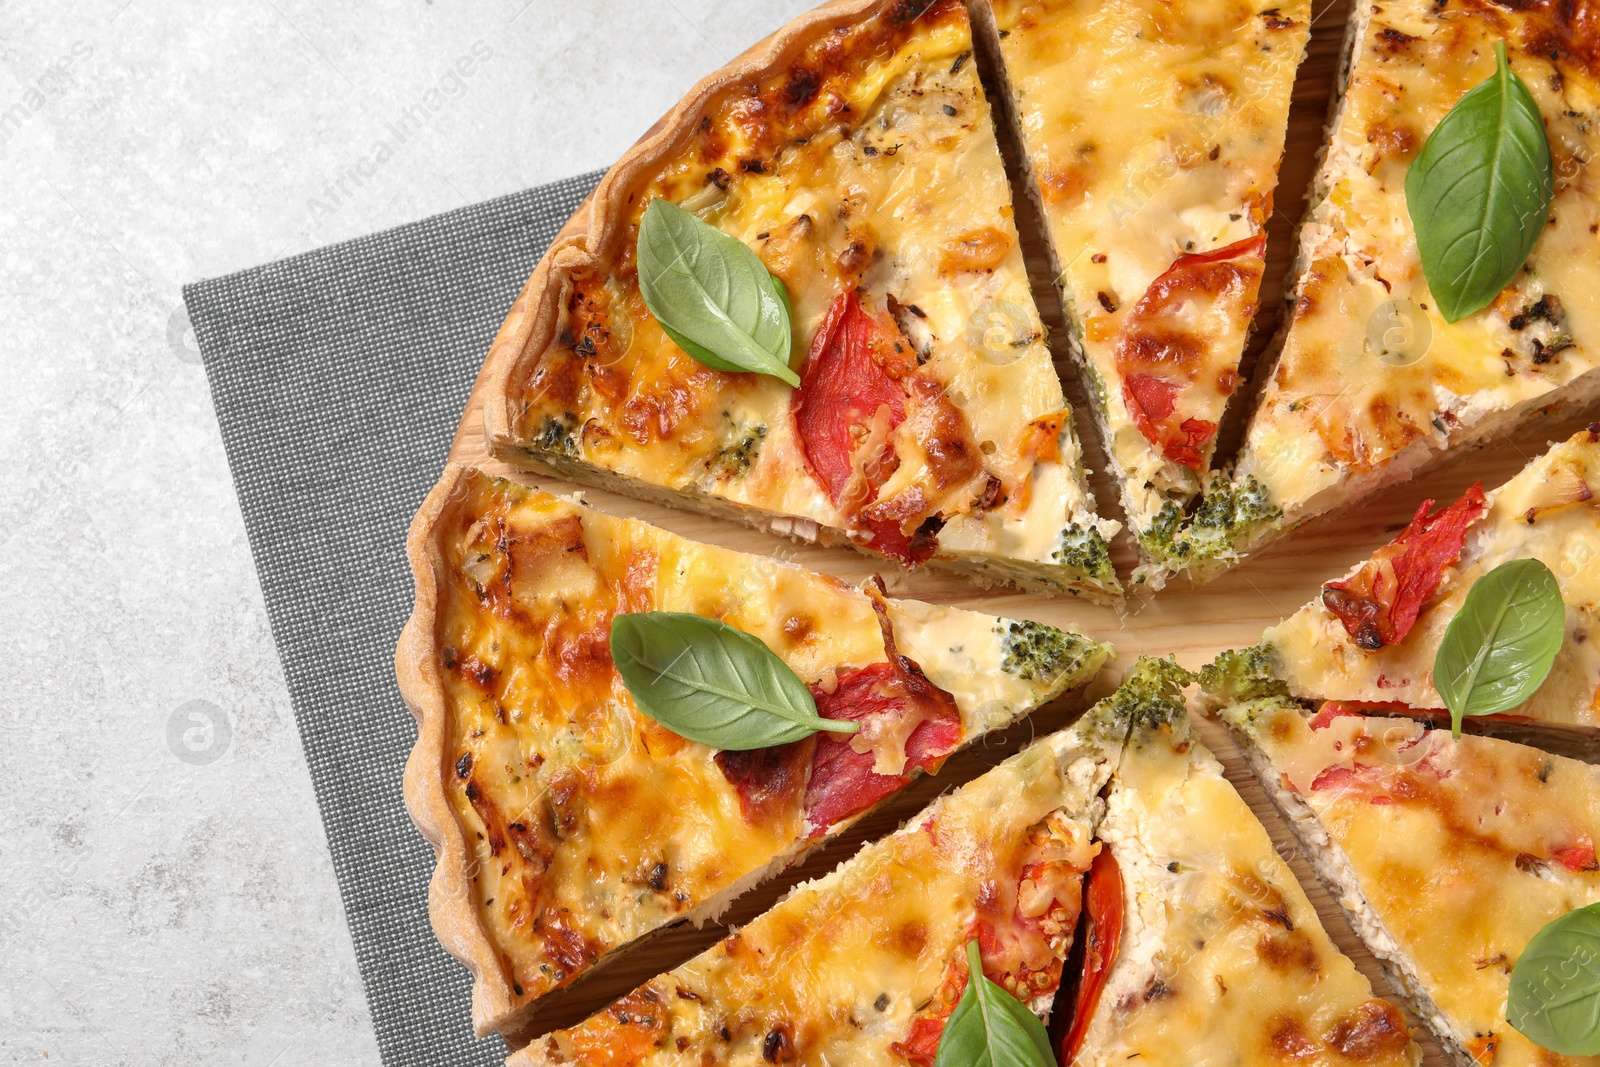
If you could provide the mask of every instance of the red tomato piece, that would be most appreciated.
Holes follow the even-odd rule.
[[[1459,559],[1467,528],[1486,512],[1486,497],[1479,482],[1454,503],[1430,515],[1433,499],[1423,501],[1408,527],[1346,579],[1330,582],[1323,588],[1322,603],[1336,615],[1357,645],[1371,652],[1402,641],[1414,625],[1424,603],[1436,592],[1445,570]]]
[[[1061,1063],[1069,1067],[1081,1048],[1119,950],[1124,918],[1123,883],[1118,863],[1109,848],[1103,848],[1092,863],[1086,880],[1084,905],[1089,919],[1082,972],[1073,1007],[1072,1023],[1061,1045]]]
[[[891,660],[840,673],[832,693],[813,685],[812,692],[820,716],[864,723],[878,717],[917,720],[906,741],[906,772],[893,775],[877,774],[873,752],[858,752],[850,746],[853,735],[818,734],[804,806],[812,837],[821,836],[833,825],[860,812],[909,783],[911,770],[932,768],[959,745],[962,735],[961,714],[950,695],[932,684],[912,661],[891,652]]]

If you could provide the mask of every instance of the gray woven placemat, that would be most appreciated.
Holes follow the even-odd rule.
[[[601,174],[595,172],[185,288],[184,296],[202,357],[333,860],[385,1065],[500,1065],[507,1053],[500,1039],[476,1040],[469,1026],[470,975],[436,944],[425,909],[433,853],[409,822],[401,793],[402,769],[416,732],[393,679],[392,651],[414,597],[403,545],[409,521],[440,471],[471,384],[505,312],[545,247]]]

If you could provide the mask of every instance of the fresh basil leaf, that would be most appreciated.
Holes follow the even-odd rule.
[[[610,645],[613,663],[640,711],[681,736],[724,751],[758,749],[799,740],[820,730],[854,734],[857,723],[820,717],[809,689],[788,666],[759,639],[718,620],[680,611],[619,614],[611,620]]]
[[[648,308],[668,336],[696,360],[716,370],[770,374],[798,387],[800,378],[788,366],[792,342],[791,316],[787,296],[752,248],[669,201],[658,198],[648,204],[638,229],[637,266],[640,290]]]
[[[1434,661],[1433,682],[1452,715],[1453,733],[1459,738],[1462,718],[1504,712],[1526,701],[1545,680],[1565,639],[1565,609],[1559,585],[1547,566],[1535,558],[1504,562],[1475,582],[1445,632]]]
[[[1547,924],[1530,940],[1512,968],[1505,1015],[1512,1026],[1536,1044],[1561,1055],[1586,1056],[1600,1054],[1600,903],[1573,910]]]
[[[947,1022],[938,1046],[934,1067],[1054,1067],[1055,1060],[1044,1025],[1026,1006],[983,974],[977,940],[972,940],[965,946],[970,970],[966,989]]]
[[[1446,321],[1455,322],[1486,307],[1517,276],[1545,225],[1553,192],[1553,160],[1541,114],[1527,86],[1509,67],[1503,42],[1495,42],[1496,73],[1466,93],[1435,128],[1405,175],[1405,193],[1424,271],[1432,295]]]

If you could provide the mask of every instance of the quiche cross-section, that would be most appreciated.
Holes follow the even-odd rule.
[[[1120,593],[1106,545],[1120,526],[1095,514],[1073,425],[1026,276],[1006,177],[975,63],[966,8],[958,0],[851,2],[824,5],[699,84],[652,133],[615,165],[537,267],[491,349],[484,376],[486,431],[498,456],[593,484],[726,514],[794,536],[850,544],[910,566],[931,560],[1041,590],[1114,598]],[[641,288],[639,230],[651,201],[663,198],[749,247],[779,284],[791,326],[790,367],[798,388],[774,374],[715,369],[679,346],[647,304]]]
[[[1383,0],[1354,4],[1344,87],[1302,231],[1288,330],[1252,417],[1231,479],[1215,482],[1176,543],[1191,571],[1203,579],[1255,547],[1329,510],[1404,478],[1442,454],[1487,441],[1555,408],[1591,402],[1600,391],[1600,179],[1592,162],[1600,145],[1600,13],[1590,1]],[[1486,308],[1449,323],[1441,314],[1422,268],[1413,218],[1420,206],[1407,203],[1406,177],[1431,133],[1466,93],[1496,72],[1495,46],[1503,41],[1512,71],[1524,82],[1544,121],[1555,189],[1546,221],[1522,269]]]
[[[1119,944],[1108,950],[1113,962],[1093,987],[1087,974],[1078,995],[1079,1012],[1060,1061],[1069,1067],[1112,1067],[1205,1064],[1400,1065],[1417,1063],[1421,1056],[1400,1009],[1374,995],[1369,983],[1329,939],[1309,901],[1262,826],[1201,741],[1180,699],[1147,703],[1147,714],[1134,725],[1110,784],[1106,812],[1096,831],[1106,848],[1091,871],[1087,898],[1091,921],[1097,919],[1097,877],[1120,883],[1121,897],[1109,900],[1121,917]]]
[[[1103,803],[1098,797],[1139,706],[1120,692],[1098,704],[1071,728],[1047,736],[935,803],[899,831],[865,847],[831,874],[798,887],[780,903],[692,961],[651,981],[577,1027],[543,1037],[510,1059],[508,1067],[606,1063],[615,1067],[797,1063],[879,1067],[932,1066],[946,1025],[969,980],[966,945],[976,939],[984,973],[1043,1018],[1051,1009],[1080,916],[1084,877],[1099,850],[1091,835]]]
[[[1311,18],[1309,0],[988,0],[978,8],[998,52],[1030,178],[1028,190],[1041,207],[1068,319],[1070,343],[1084,371],[1130,527],[1148,564],[1139,574],[1157,580],[1175,566],[1173,538],[1190,503],[1209,482],[1219,426],[1235,386],[1264,268],[1267,223],[1284,146],[1292,86],[1306,46]]]
[[[1005,725],[1097,672],[1109,650],[1084,637],[1042,625],[884,597],[870,584],[863,592],[789,564],[695,543],[639,521],[612,517],[465,467],[451,467],[419,514],[409,541],[418,601],[396,656],[403,692],[422,724],[405,779],[410,810],[439,853],[431,897],[434,925],[443,943],[474,971],[474,1021],[481,1032],[527,1023],[542,999],[662,925],[714,916],[742,889],[794,860],[980,734]],[[854,721],[856,733],[819,732],[775,747],[723,752],[686,739],[640,710],[612,661],[609,626],[618,614],[660,611],[707,616],[760,640],[808,688],[821,718]]]
[[[1248,742],[1248,755],[1323,878],[1328,882],[1362,938],[1379,957],[1452,1060],[1461,1067],[1592,1064],[1594,1057],[1567,1057],[1539,1047],[1507,1023],[1506,1008],[1511,972],[1532,937],[1551,921],[1600,899],[1600,867],[1594,848],[1600,833],[1600,768],[1502,739],[1468,735],[1453,741],[1448,729],[1430,730],[1414,719],[1355,714],[1330,701],[1314,715],[1289,699],[1245,691],[1223,701],[1221,716]]]
[[[1600,733],[1600,497],[1600,423],[1552,447],[1497,490],[1486,494],[1476,485],[1456,502],[1432,508],[1425,501],[1411,524],[1396,539],[1343,578],[1327,583],[1320,597],[1264,634],[1259,652],[1296,698],[1336,699],[1362,709],[1449,718],[1433,680],[1434,661],[1445,632],[1476,581],[1507,561],[1536,558],[1548,567],[1560,589],[1566,612],[1566,633],[1552,669],[1536,693],[1522,705],[1497,716],[1471,720],[1504,732],[1549,726],[1592,736]]]

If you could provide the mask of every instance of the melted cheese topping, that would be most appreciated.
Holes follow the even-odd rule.
[[[580,1026],[542,1038],[511,1059],[510,1067],[568,1063],[624,1065],[793,1063],[902,1067],[908,1061],[892,1046],[906,1040],[918,1009],[937,997],[979,919],[992,913],[995,886],[1016,886],[1042,832],[1056,860],[1085,871],[1097,850],[1090,838],[1097,794],[1109,773],[1111,753],[1076,729],[1050,735],[942,800],[895,834],[865,847],[832,874],[803,885],[772,909],[694,960],[654,980]]]
[[[859,285],[871,313],[893,312],[917,354],[919,374],[933,380],[965,421],[970,454],[981,457],[979,473],[949,484],[916,419],[908,418],[889,433],[901,461],[877,497],[918,488],[941,520],[937,555],[1023,572],[1051,584],[1117,592],[1108,563],[1092,570],[1064,561],[1064,531],[1109,540],[1119,526],[1095,517],[1069,416],[1043,449],[1034,421],[1061,417],[1068,407],[1048,351],[1018,244],[1009,190],[975,65],[965,8],[952,0],[941,0],[908,24],[899,7],[822,37],[790,69],[762,84],[734,87],[711,110],[703,128],[636,198],[633,228],[650,198],[668,196],[751,246],[785,285],[793,306],[795,366],[804,357],[834,298]],[[791,412],[792,389],[774,377],[713,371],[690,358],[662,332],[639,293],[632,237],[604,272],[576,281],[563,343],[546,352],[519,388],[526,407],[518,430],[526,447],[641,482],[851,532],[855,518],[834,504],[807,464]]]
[[[1264,485],[1288,527],[1382,481],[1379,473],[1408,448],[1445,450],[1550,401],[1596,365],[1600,335],[1600,176],[1588,162],[1600,151],[1600,89],[1588,16],[1551,4],[1528,5],[1522,12],[1466,0],[1388,0],[1357,6],[1365,20],[1355,41],[1348,84],[1318,181],[1321,194],[1301,233],[1301,271],[1286,344],[1251,425],[1237,472]],[[1494,72],[1493,42],[1505,38],[1511,65],[1531,91],[1544,117],[1555,164],[1555,191],[1547,226],[1518,278],[1486,309],[1450,325],[1439,315],[1424,278],[1404,194],[1404,176],[1431,131],[1463,94]]]
[[[1467,735],[1453,742],[1446,730],[1426,731],[1412,720],[1342,716],[1315,730],[1300,710],[1266,702],[1233,707],[1223,713],[1247,732],[1308,807],[1353,872],[1362,899],[1346,903],[1376,918],[1393,941],[1393,952],[1409,960],[1458,1041],[1494,1067],[1595,1061],[1563,1058],[1538,1048],[1509,1026],[1503,1014],[1511,969],[1530,938],[1558,915],[1600,900],[1600,871],[1577,869],[1592,864],[1594,842],[1600,841],[1600,769],[1509,742]],[[1558,852],[1587,849],[1588,862],[1563,863]]]
[[[604,954],[683,914],[796,848],[809,832],[804,822],[805,771],[756,818],[748,817],[710,748],[684,739],[638,713],[609,659],[609,620],[620,611],[682,611],[717,618],[761,639],[807,683],[827,686],[839,671],[886,661],[885,643],[871,600],[833,579],[775,562],[688,541],[643,523],[607,516],[470,470],[436,525],[436,543],[444,565],[436,639],[450,718],[449,791],[478,863],[473,887],[486,929],[503,957],[506,982],[523,1002],[568,982]],[[953,697],[962,715],[962,740],[1007,722],[1098,670],[1108,651],[1084,638],[1070,666],[1057,677],[1023,680],[1004,670],[1003,620],[954,609],[888,602],[898,648]],[[880,765],[904,761],[899,750],[875,752]]]
[[[1052,241],[1075,341],[1088,366],[1133,531],[1145,532],[1169,499],[1181,507],[1202,485],[1196,472],[1167,459],[1142,433],[1127,408],[1116,352],[1136,303],[1181,254],[1210,252],[1264,232],[1284,143],[1291,88],[1309,33],[1309,3],[1304,0],[1209,0],[1174,5],[1166,0],[1110,0],[1101,4],[1056,0],[991,0],[1016,114]],[[1162,345],[1169,355],[1189,348],[1181,371],[1194,377],[1182,410],[1217,424],[1232,391],[1260,280],[1258,257],[1246,302],[1213,316],[1202,298],[1187,301],[1188,327],[1167,326]],[[1214,441],[1206,446],[1200,470],[1206,472]]]
[[[1075,1065],[1172,1064],[1225,1067],[1239,1063],[1406,1064],[1420,1059],[1399,1009],[1375,997],[1368,982],[1330,941],[1309,901],[1253,814],[1181,715],[1173,724],[1134,732],[1117,769],[1099,834],[1121,865],[1125,888],[1125,923],[1119,955]]]
[[[1473,583],[1498,565],[1514,559],[1535,558],[1545,562],[1557,579],[1567,610],[1567,636],[1548,678],[1529,701],[1506,714],[1554,724],[1600,728],[1600,433],[1585,431],[1557,445],[1492,494],[1488,513],[1468,530],[1459,566],[1450,569],[1403,642],[1371,652],[1360,649],[1337,618],[1317,599],[1263,636],[1276,653],[1279,672],[1296,696],[1307,698],[1398,702],[1426,710],[1444,707],[1432,681],[1433,662],[1447,626],[1456,615]]]

